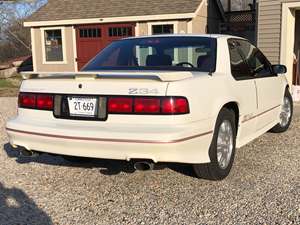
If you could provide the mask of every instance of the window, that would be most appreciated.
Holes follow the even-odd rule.
[[[109,30],[109,36],[112,37],[128,36],[132,36],[132,27],[110,27]]]
[[[174,32],[174,25],[172,24],[165,24],[163,25],[152,25],[152,33],[153,35],[166,34],[173,34]]]
[[[62,37],[62,33],[61,29],[54,29],[52,30],[46,30],[44,31],[44,35],[45,55],[45,61],[48,62],[56,62],[63,61],[63,54]]]
[[[246,61],[244,59],[242,55],[240,50],[238,48],[238,42],[234,40],[229,40],[228,43],[230,55],[231,67],[232,74],[234,78],[238,80],[249,79],[253,78],[253,76],[250,71]]]
[[[165,70],[188,71],[215,72],[216,63],[216,39],[212,38],[196,37],[151,37],[147,38],[140,38],[124,40],[114,42],[97,55],[92,61],[83,68],[83,71],[112,70]],[[173,60],[175,48],[178,53],[178,59]]]
[[[80,38],[96,38],[101,37],[101,29],[95,28],[88,28],[86,29],[80,29]]]
[[[239,48],[244,56],[244,57],[250,68],[250,71],[254,74],[259,77],[262,76],[268,76],[273,75],[271,67],[271,64],[262,53],[260,50],[245,40],[239,40],[238,42]]]

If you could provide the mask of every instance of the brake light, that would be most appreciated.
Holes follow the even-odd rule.
[[[134,111],[136,113],[146,113],[153,114],[160,113],[160,102],[161,102],[159,98],[143,98],[137,97],[139,98],[135,98],[134,106],[135,104]]]
[[[146,97],[136,96],[126,96],[122,97],[107,97],[107,113],[116,114],[138,114],[161,115],[170,115],[189,114],[189,105],[188,100],[184,97],[152,97],[144,96]],[[19,93],[19,108],[26,108],[42,110],[53,110],[54,106],[54,95],[50,94],[36,93]]]
[[[37,95],[37,99],[36,102],[37,100],[36,106],[37,104],[37,109],[48,110],[52,110],[53,108],[54,103],[53,100],[53,96],[49,95]]]
[[[52,95],[44,94],[25,93],[20,93],[19,96],[19,107],[22,108],[38,109],[43,110],[52,110],[54,105],[54,100]]]
[[[162,100],[162,113],[165,114],[184,114],[189,113],[189,106],[188,102],[186,98],[178,97],[167,97]]]
[[[36,95],[32,94],[31,94],[20,93],[19,96],[19,107],[30,108],[35,108],[36,104]]]
[[[108,113],[123,114],[155,114],[168,115],[185,114],[189,113],[189,107],[188,100],[183,97],[108,97]]]
[[[110,97],[108,101],[108,112],[111,113],[132,113],[133,109],[133,99],[129,97]]]

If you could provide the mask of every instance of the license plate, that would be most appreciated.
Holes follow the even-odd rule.
[[[69,106],[70,116],[79,117],[95,117],[97,114],[97,106],[98,102],[97,98],[87,97],[68,97],[68,102]]]

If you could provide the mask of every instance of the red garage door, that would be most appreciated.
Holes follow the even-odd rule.
[[[135,24],[113,24],[81,25],[76,27],[77,47],[77,61],[79,70],[90,60],[100,51],[113,41],[128,37],[135,35]]]

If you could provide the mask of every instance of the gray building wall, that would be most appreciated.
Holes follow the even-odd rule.
[[[280,56],[281,34],[281,23],[282,7],[282,3],[291,2],[300,2],[299,0],[259,0],[258,21],[258,46],[271,61],[273,63],[280,63]]]

